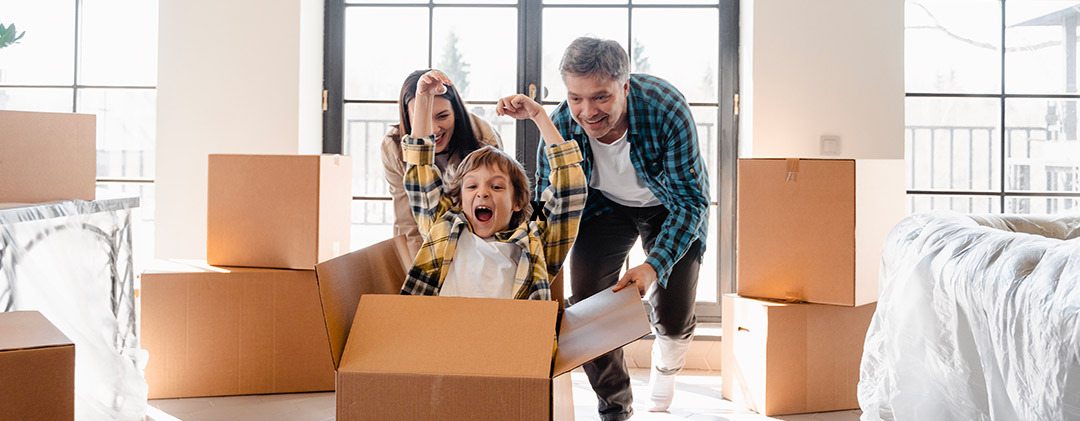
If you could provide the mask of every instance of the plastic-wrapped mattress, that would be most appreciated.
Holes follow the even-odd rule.
[[[865,420],[1080,420],[1080,239],[1080,216],[1065,217],[996,215],[962,215],[950,212],[910,215],[891,231],[884,246],[879,303],[865,340],[858,396]]]
[[[0,311],[38,310],[75,343],[75,418],[79,420],[141,420],[145,417],[147,389],[142,373],[145,357],[139,346],[137,334],[132,251],[131,215],[138,202],[138,198],[86,201],[77,200],[13,207],[0,204]],[[0,420],[6,419],[0,407]]]

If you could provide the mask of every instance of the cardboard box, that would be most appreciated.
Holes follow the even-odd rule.
[[[766,416],[851,409],[858,408],[857,388],[864,339],[877,303],[854,307],[786,303],[753,299],[727,294],[723,297],[722,386],[723,397]]]
[[[876,301],[878,292],[878,273],[883,245],[888,231],[906,215],[903,160],[740,159],[738,163],[737,238],[737,293],[742,296],[849,306],[857,306]]]
[[[0,314],[0,419],[23,420],[74,420],[75,348],[73,342],[69,339],[37,311],[14,311]]]
[[[187,272],[169,273],[144,273],[141,278],[141,344],[150,356],[145,372],[150,399],[276,393],[286,393],[334,390],[334,376],[322,315],[314,271],[200,267],[192,265]]]
[[[351,198],[352,166],[350,157],[337,155],[210,155],[208,173],[207,261],[212,265],[302,269],[311,271],[316,263],[335,257],[350,250]]]
[[[95,200],[96,160],[96,116],[88,114],[0,111],[0,196],[0,203],[35,203],[74,199]]]
[[[398,293],[405,272],[399,250],[407,250],[400,238],[371,246],[316,266],[326,326],[337,373],[337,420],[376,419],[560,419],[574,416],[567,373],[580,365],[648,334],[649,324],[637,292],[630,287],[617,294],[609,290],[567,308],[561,318],[557,301],[540,301],[386,295]]]

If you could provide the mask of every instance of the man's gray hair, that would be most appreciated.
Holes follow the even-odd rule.
[[[598,75],[608,79],[617,81],[621,83],[625,82],[629,76],[629,60],[626,52],[615,40],[607,40],[589,36],[584,36],[576,39],[567,47],[560,63],[560,72],[563,77],[570,75]]]

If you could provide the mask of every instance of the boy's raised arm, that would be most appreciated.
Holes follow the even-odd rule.
[[[549,275],[553,277],[557,274],[577,235],[581,214],[587,198],[587,186],[584,174],[580,164],[583,159],[577,143],[572,141],[565,141],[541,106],[527,96],[517,94],[500,100],[496,109],[499,115],[508,115],[518,119],[529,118],[537,125],[546,144],[544,152],[551,169],[549,176],[550,185],[542,193],[546,220],[545,241],[545,253]]]
[[[530,98],[522,94],[517,94],[499,99],[496,109],[497,114],[510,116],[516,119],[530,119],[537,125],[547,146],[553,145],[557,145],[565,141],[554,125],[545,111],[540,105]]]

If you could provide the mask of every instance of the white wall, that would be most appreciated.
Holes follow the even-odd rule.
[[[298,136],[300,143],[298,153],[303,154],[320,154],[322,150],[322,108],[323,68],[324,24],[324,0],[290,0],[300,2],[299,53],[299,81],[298,85],[299,105],[297,112],[299,116]]]
[[[156,242],[155,255],[160,258],[205,258],[207,155],[211,153],[252,153],[275,154],[317,153],[321,151],[322,23],[323,0],[161,0],[159,6],[159,30],[157,104]]]
[[[904,158],[904,88],[903,40],[904,3],[900,0],[742,0],[740,4],[741,72],[740,157],[820,157],[820,136],[836,135],[841,137],[840,157],[861,158]]]

